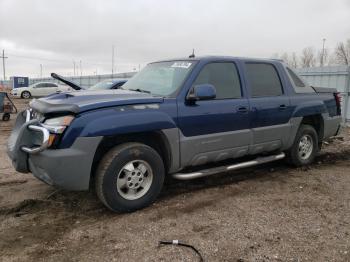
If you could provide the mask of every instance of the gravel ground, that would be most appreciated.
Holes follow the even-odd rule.
[[[59,191],[35,179],[29,174],[20,174],[14,171],[6,154],[6,144],[14,119],[9,122],[0,122],[0,261],[198,261],[198,257],[192,250],[179,246],[158,246],[158,241],[176,239],[194,245],[201,253],[206,261],[350,261],[350,129],[344,129],[340,137],[325,144],[315,163],[308,167],[294,169],[280,161],[257,167],[187,182],[168,180],[161,195],[156,203],[146,209],[130,214],[115,214],[109,211],[100,204],[93,193]],[[28,101],[15,99],[18,108],[24,108]]]

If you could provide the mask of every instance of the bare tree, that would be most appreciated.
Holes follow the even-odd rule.
[[[280,55],[277,53],[272,54],[271,57],[273,59],[279,59],[284,61],[287,65],[291,67],[296,68],[298,67],[298,59],[296,53],[294,52],[290,55],[289,53],[285,52],[284,53]]]
[[[348,39],[345,44],[342,42],[338,43],[338,44],[335,50],[335,55],[336,61],[338,64],[345,65],[350,65],[350,39]]]
[[[304,67],[311,67],[315,65],[315,53],[313,48],[311,47],[307,47],[302,50],[301,61],[301,66]]]
[[[297,68],[298,66],[298,58],[295,52],[293,52],[292,55],[291,60],[291,64],[289,65],[293,68]]]
[[[289,54],[286,52],[285,52],[280,56],[280,60],[281,59],[288,65],[290,65],[290,61]]]

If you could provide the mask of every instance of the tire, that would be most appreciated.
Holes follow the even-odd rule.
[[[287,153],[289,163],[297,167],[311,164],[313,162],[318,151],[318,144],[319,144],[317,132],[315,130],[311,125],[301,125],[297,133],[293,144],[291,148]]]
[[[144,144],[138,143],[126,143],[113,148],[104,155],[97,168],[95,178],[95,184],[97,196],[106,207],[115,212],[132,212],[150,205],[155,201],[161,190],[163,185],[165,173],[164,164],[160,155],[152,148]]]
[[[28,91],[23,91],[21,94],[21,98],[26,99],[32,98],[31,97],[31,93]]]
[[[10,114],[8,113],[4,113],[2,117],[2,120],[5,121],[9,121],[10,119]]]

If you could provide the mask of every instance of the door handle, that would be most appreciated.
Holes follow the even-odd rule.
[[[239,106],[241,107],[238,107],[237,112],[242,113],[247,113],[248,112],[248,108],[243,106]]]
[[[280,105],[279,108],[280,110],[284,110],[287,109],[287,106],[284,104]]]

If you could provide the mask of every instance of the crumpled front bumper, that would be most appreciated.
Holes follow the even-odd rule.
[[[78,137],[70,148],[62,149],[47,149],[36,151],[30,153],[26,152],[25,148],[39,148],[44,140],[42,132],[38,132],[29,128],[29,126],[41,126],[37,119],[30,120],[26,119],[26,114],[22,111],[18,116],[14,128],[8,141],[8,154],[12,161],[14,168],[19,172],[26,173],[31,172],[34,176],[48,184],[69,190],[88,190],[90,181],[92,164],[96,150],[102,138],[103,137]]]

